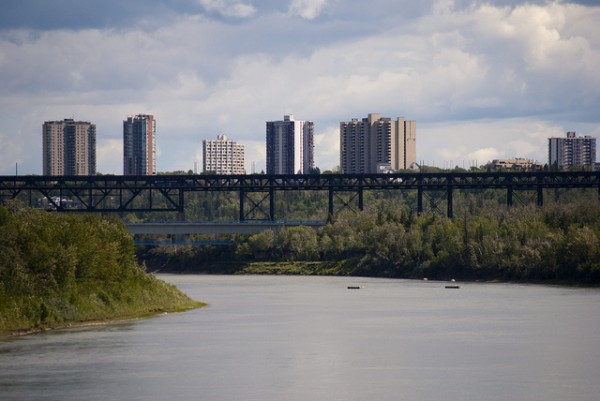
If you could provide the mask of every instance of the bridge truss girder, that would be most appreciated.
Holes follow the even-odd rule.
[[[517,192],[527,193],[534,191],[537,195],[537,204],[542,206],[544,189],[566,190],[573,188],[596,188],[600,199],[600,173],[588,171],[576,172],[495,172],[371,174],[271,175],[169,175],[147,176],[71,176],[67,177],[47,176],[0,176],[0,203],[15,198],[24,199],[31,206],[46,207],[60,211],[75,212],[173,212],[183,214],[185,207],[185,194],[192,192],[238,192],[240,201],[239,220],[255,219],[276,220],[276,211],[275,193],[289,191],[327,191],[329,202],[328,213],[333,216],[343,209],[352,208],[363,209],[363,191],[368,190],[382,190],[417,191],[418,214],[425,211],[423,200],[424,195],[429,203],[429,210],[438,210],[445,197],[447,216],[453,217],[453,194],[455,190],[495,189],[506,190],[506,204],[512,206]],[[45,205],[39,204],[44,199]],[[517,200],[523,200],[517,195]]]

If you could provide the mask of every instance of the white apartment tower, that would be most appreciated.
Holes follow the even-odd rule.
[[[412,163],[416,163],[416,122],[398,118],[394,120],[383,117],[375,113],[370,113],[367,118],[357,119],[340,123],[340,166],[342,173],[348,174],[379,173],[409,169]]]
[[[61,176],[76,175],[83,176],[96,174],[96,126],[90,122],[78,121],[71,119],[65,119],[62,121],[48,121],[43,124],[42,140],[43,144],[43,175]]]
[[[203,172],[206,174],[245,174],[244,163],[245,163],[244,150],[244,146],[237,143],[231,140],[225,135],[218,135],[216,140],[203,140]]]
[[[266,162],[267,174],[309,174],[314,168],[314,123],[309,121],[301,121],[295,120],[293,115],[285,115],[283,121],[266,121]]]

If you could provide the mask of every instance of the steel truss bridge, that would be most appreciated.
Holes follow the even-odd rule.
[[[417,191],[417,213],[424,213],[426,204],[429,210],[445,201],[447,217],[453,217],[453,193],[458,190],[471,190],[492,189],[506,191],[506,206],[512,206],[519,193],[529,193],[541,207],[544,201],[544,189],[596,188],[600,199],[600,172],[587,171],[575,172],[561,172],[541,171],[537,172],[450,172],[428,173],[374,174],[270,175],[176,175],[130,176],[105,175],[93,176],[0,176],[0,203],[17,198],[34,207],[40,207],[63,212],[90,212],[113,213],[146,212],[176,212],[182,216],[186,208],[186,193],[197,192],[236,192],[239,200],[239,221],[260,220],[277,221],[277,208],[275,194],[284,191],[328,191],[328,211],[330,216],[347,207],[363,210],[363,191],[380,190]]]

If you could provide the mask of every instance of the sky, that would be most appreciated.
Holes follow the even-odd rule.
[[[282,120],[287,113],[315,123],[315,164],[323,171],[339,166],[339,123],[373,113],[417,121],[417,162],[443,167],[481,165],[498,158],[530,158],[547,164],[547,138],[565,136],[567,130],[600,138],[600,1],[424,0],[3,0],[0,16],[0,175],[42,174],[42,123],[68,118],[95,123],[97,131],[97,172],[122,175],[122,121],[133,114],[153,114],[157,121],[158,171],[202,171],[202,141],[223,134],[245,146],[247,173],[265,171],[265,121]]]

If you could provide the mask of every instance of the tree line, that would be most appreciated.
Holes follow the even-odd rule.
[[[308,227],[292,227],[276,231],[267,231],[249,236],[231,236],[237,243],[229,247],[168,247],[139,250],[139,254],[151,267],[209,271],[219,272],[219,266],[228,266],[223,272],[235,272],[249,262],[319,262],[324,268],[310,271],[315,274],[328,273],[388,277],[444,279],[543,281],[590,283],[600,283],[600,208],[594,190],[576,190],[549,201],[542,208],[532,205],[507,208],[501,194],[492,190],[455,196],[455,217],[450,219],[436,212],[417,215],[411,205],[413,199],[388,193],[369,194],[369,201],[364,211],[344,211],[318,230]],[[297,203],[298,209],[303,209],[309,201],[296,194],[299,199]]]

